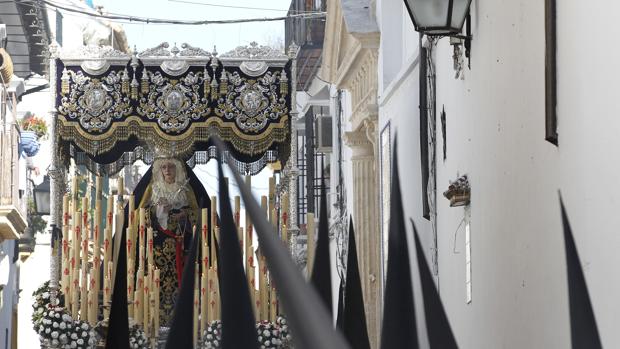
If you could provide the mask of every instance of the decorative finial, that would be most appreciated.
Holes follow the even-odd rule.
[[[289,45],[289,49],[288,54],[289,58],[294,59],[296,58],[299,51],[299,47],[294,41]]]
[[[176,44],[176,41],[175,43],[172,49],[171,48],[171,53],[175,56],[177,56],[180,51]]]

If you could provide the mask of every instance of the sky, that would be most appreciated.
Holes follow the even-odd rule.
[[[156,46],[165,41],[172,45],[176,42],[178,46],[185,42],[191,45],[211,51],[215,45],[219,53],[224,53],[242,45],[247,45],[254,40],[260,44],[273,46],[284,41],[284,21],[251,23],[206,25],[197,26],[160,24],[128,23],[123,24],[130,46],[136,46],[139,51]],[[290,5],[291,0],[127,0],[94,0],[95,5],[100,5],[104,7],[104,12],[154,18],[169,19],[198,20],[214,20],[277,17],[285,16]],[[262,8],[258,9],[240,8],[242,7]]]

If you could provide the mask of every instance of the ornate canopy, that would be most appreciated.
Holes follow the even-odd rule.
[[[110,48],[88,47],[76,52],[61,53],[56,62],[56,76],[55,103],[57,115],[57,132],[61,155],[71,156],[95,172],[113,174],[126,164],[141,159],[149,163],[157,153],[178,156],[192,163],[207,161],[216,154],[210,147],[210,138],[215,135],[228,143],[236,167],[243,173],[255,174],[269,162],[281,161],[283,166],[289,156],[291,96],[294,91],[291,82],[291,61],[288,56],[274,49],[253,43],[222,55],[184,44],[180,48],[164,43],[158,46],[130,56]]]

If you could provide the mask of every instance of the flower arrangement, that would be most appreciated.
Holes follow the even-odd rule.
[[[200,345],[200,349],[214,349],[221,348],[221,320],[215,320],[210,323],[206,331],[204,331]]]
[[[282,316],[278,316],[277,320],[276,318],[276,323],[280,330],[280,332],[281,348],[285,349],[292,348],[292,338],[290,332],[290,331],[287,320],[283,317]]]
[[[21,129],[24,131],[32,131],[36,134],[39,139],[44,139],[47,137],[47,133],[48,129],[45,120],[42,118],[32,115],[24,117],[24,118],[20,124]]]
[[[281,344],[280,333],[279,327],[275,324],[271,322],[267,321],[262,321],[256,324],[256,329],[260,348],[269,349],[279,349]]]
[[[260,349],[288,349],[292,348],[290,333],[286,319],[279,316],[275,323],[273,322],[263,321],[256,323],[257,338]],[[214,320],[208,327],[201,337],[200,349],[217,349],[221,348],[221,343],[222,325],[220,320]]]
[[[63,297],[61,291],[53,305],[50,301],[50,296],[49,281],[47,281],[33,293],[35,300],[33,304],[34,311],[32,317],[34,330],[39,334],[42,343],[47,343],[53,347],[67,349],[76,348],[81,349],[94,348],[98,340],[97,336],[93,328],[87,322],[73,320],[65,309],[62,301]]]
[[[130,327],[129,340],[129,344],[131,349],[146,349],[150,348],[150,343],[144,332],[138,325],[133,325],[135,326]]]

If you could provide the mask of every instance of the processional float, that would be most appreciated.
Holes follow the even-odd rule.
[[[116,253],[112,241],[126,225],[128,313],[154,343],[159,333],[159,271],[152,261],[152,229],[146,228],[144,208],[139,210],[132,194],[125,195],[122,178],[118,177],[117,194],[103,191],[104,178],[115,178],[120,170],[138,160],[151,164],[162,149],[184,160],[191,167],[217,157],[213,136],[223,140],[228,150],[225,158],[230,166],[246,176],[247,182],[269,163],[281,168],[278,176],[269,179],[269,197],[263,197],[262,205],[283,241],[288,243],[290,234],[296,234],[296,158],[291,150],[297,147],[295,124],[295,59],[298,49],[293,45],[287,55],[274,49],[253,43],[221,55],[184,44],[179,48],[163,43],[157,47],[129,55],[106,47],[88,47],[72,52],[52,52],[50,83],[54,103],[52,135],[53,143],[51,201],[51,223],[54,229],[50,287],[53,298],[64,294],[64,305],[70,317],[95,325],[108,317]],[[197,341],[210,322],[219,318],[215,242],[218,235],[217,198],[207,198],[210,208],[203,208],[197,233],[201,234],[200,265],[196,264],[196,299],[194,314],[194,331]],[[243,247],[246,271],[256,319],[274,321],[279,314],[277,296],[263,257],[253,241],[252,223],[248,216],[241,228],[241,200],[235,196],[233,209],[239,242]],[[82,166],[95,177],[90,185],[74,173],[69,179],[69,169]]]

